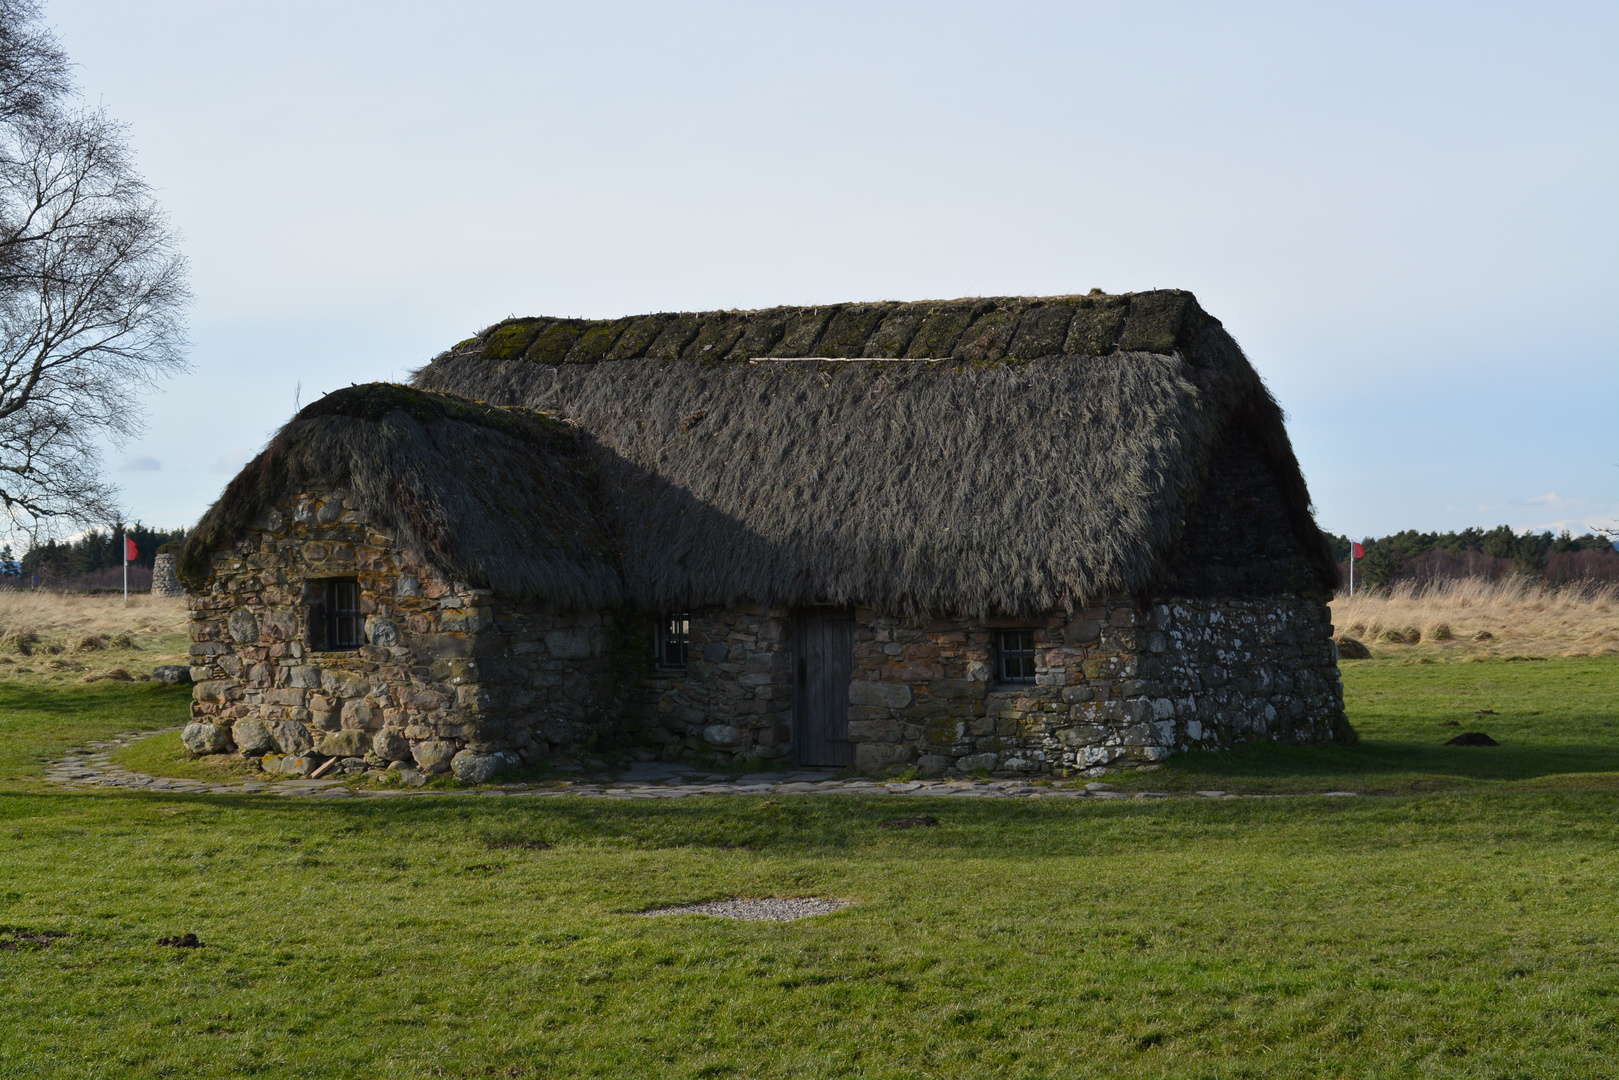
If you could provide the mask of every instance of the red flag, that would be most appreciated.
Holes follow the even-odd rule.
[[[1357,559],[1365,558],[1365,554],[1363,546],[1359,543],[1352,542],[1352,558]]]
[[[126,536],[125,547],[125,558],[126,562],[138,560],[138,548],[135,542]]]

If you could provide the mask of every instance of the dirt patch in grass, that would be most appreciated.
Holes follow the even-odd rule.
[[[64,933],[53,931],[41,931],[18,927],[0,927],[0,952],[15,952],[48,949],[53,942],[66,936]]]
[[[486,841],[486,845],[492,850],[502,850],[515,849],[533,851],[543,851],[552,849],[553,845],[545,841],[513,839],[495,839]]]
[[[159,938],[156,944],[165,947],[190,949],[203,947],[203,944],[195,933],[186,933],[181,935]]]
[[[908,829],[920,827],[936,827],[939,823],[938,819],[929,813],[915,816],[892,818],[879,823],[883,829]]]

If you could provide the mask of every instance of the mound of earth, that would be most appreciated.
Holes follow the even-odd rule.
[[[1341,659],[1370,659],[1371,655],[1369,648],[1360,641],[1351,637],[1341,636],[1335,639]]]

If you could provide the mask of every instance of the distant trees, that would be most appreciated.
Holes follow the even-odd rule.
[[[1365,587],[1373,589],[1385,588],[1392,583],[1398,574],[1401,563],[1400,557],[1392,547],[1386,544],[1381,545],[1375,544],[1365,547],[1365,556],[1360,565],[1362,583]]]
[[[119,444],[143,430],[136,394],[153,382],[185,370],[184,313],[190,302],[185,263],[166,219],[134,168],[122,125],[76,103],[65,56],[48,30],[41,28],[35,0],[0,0],[0,506],[13,526],[35,535],[60,523],[105,524],[116,518],[116,490],[101,477],[101,440]]]
[[[1619,580],[1619,552],[1613,551],[1608,537],[1590,533],[1576,537],[1566,530],[1555,535],[1551,531],[1518,533],[1504,525],[1488,530],[1472,528],[1457,532],[1425,533],[1410,530],[1379,538],[1362,539],[1366,557],[1356,562],[1356,579],[1369,588],[1385,587],[1403,581],[1423,582],[1464,577],[1497,578],[1513,574],[1539,578],[1553,585],[1575,580]],[[1351,541],[1344,536],[1330,536],[1334,556],[1342,563],[1348,559]]]
[[[126,526],[119,522],[111,530],[92,529],[68,543],[50,540],[35,545],[24,554],[20,562],[20,585],[32,585],[37,578],[40,585],[58,587],[71,584],[75,579],[100,571],[120,568],[123,563],[122,539],[125,534],[136,543],[139,555],[130,565],[150,569],[161,546],[183,543],[187,529],[168,530],[152,529],[137,522]],[[7,556],[0,552],[0,562]]]

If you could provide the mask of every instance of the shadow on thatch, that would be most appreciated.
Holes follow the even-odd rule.
[[[394,386],[351,387],[305,409],[231,485],[189,539],[179,569],[192,581],[207,574],[209,553],[263,516],[277,496],[319,485],[351,490],[383,526],[449,574],[517,599],[544,598],[561,607],[859,603],[897,614],[1027,615],[1114,593],[1231,596],[1331,590],[1338,581],[1275,402],[1229,335],[1184,292],[1128,296],[857,305],[612,320],[510,320],[459,346],[416,374],[417,390]]]

